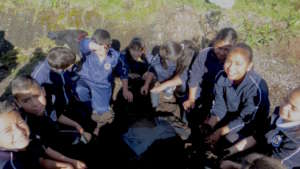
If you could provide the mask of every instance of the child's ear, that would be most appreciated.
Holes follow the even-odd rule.
[[[247,71],[248,71],[252,70],[253,66],[253,62],[251,62],[248,66]]]

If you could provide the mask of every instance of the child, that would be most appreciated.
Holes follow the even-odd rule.
[[[220,30],[212,42],[212,47],[207,48],[202,50],[194,61],[190,71],[190,78],[188,82],[189,87],[189,91],[188,98],[183,104],[186,111],[187,109],[193,108],[197,98],[197,89],[200,93],[200,97],[197,102],[199,102],[197,106],[202,107],[202,111],[199,112],[204,112],[210,109],[212,104],[213,96],[213,91],[214,81],[217,74],[220,70],[223,70],[223,65],[227,54],[230,47],[236,43],[237,39],[237,34],[235,30],[231,28],[225,28]]]
[[[111,123],[113,119],[112,113],[110,109],[110,101],[112,94],[113,76],[113,72],[116,72],[120,77],[122,82],[123,88],[123,94],[124,98],[130,102],[133,100],[133,95],[128,89],[128,73],[123,61],[120,58],[119,53],[114,50],[110,48],[111,40],[109,32],[105,30],[101,29],[97,29],[93,34],[91,40],[86,38],[80,41],[80,50],[82,54],[83,58],[82,68],[79,72],[80,79],[77,83],[76,91],[81,101],[85,102],[90,103],[93,110],[92,119],[98,123],[98,128],[107,123]]]
[[[76,58],[75,54],[69,49],[64,47],[55,47],[49,51],[46,60],[37,66],[31,75],[45,90],[47,94],[46,96],[48,102],[52,101],[54,108],[57,113],[66,115],[71,118],[79,122],[86,130],[90,131],[94,130],[96,125],[90,118],[90,111],[81,103],[75,97],[75,93],[73,89],[74,83],[71,78],[75,72],[72,70],[74,66]]]
[[[49,147],[48,148],[36,143],[38,143],[38,139],[30,133],[27,125],[20,115],[14,108],[12,105],[6,102],[2,102],[0,105],[0,127],[1,135],[0,139],[1,157],[0,156],[1,166],[0,164],[1,169],[7,169],[14,168],[12,169],[23,168],[40,168],[40,164],[44,168],[73,168],[82,169],[86,168],[85,164],[77,160],[72,159],[65,156],[57,152]],[[48,156],[49,158],[44,157]]]
[[[62,114],[58,114],[61,112],[57,112],[50,99],[46,100],[46,94],[44,90],[39,85],[35,80],[28,76],[20,76],[13,80],[11,86],[13,95],[18,106],[24,113],[27,122],[30,127],[32,132],[37,134],[44,138],[49,142],[56,148],[62,147],[65,145],[70,145],[76,138],[77,134],[73,134],[68,137],[61,137],[65,139],[58,140],[57,142],[57,138],[52,138],[58,136],[58,134],[59,127],[64,126],[68,126],[76,130],[79,134],[86,136],[89,141],[91,136],[89,133],[85,132],[81,125]],[[63,133],[59,136],[65,136]],[[61,126],[58,126],[59,123]]]
[[[182,45],[184,54],[179,58],[178,58],[176,66],[175,75],[172,79],[166,81],[157,86],[152,89],[151,88],[151,92],[157,93],[161,92],[170,87],[179,86],[176,91],[177,91],[179,95],[185,95],[185,93],[187,86],[186,82],[190,76],[189,71],[191,65],[193,60],[194,60],[198,53],[198,51],[196,47],[193,42],[188,40],[184,40],[181,44]]]
[[[139,117],[149,114],[144,110],[150,110],[151,108],[150,102],[150,98],[148,95],[149,88],[151,83],[154,76],[154,71],[151,67],[149,71],[149,64],[146,59],[145,52],[145,45],[143,40],[138,37],[134,37],[131,41],[126,49],[122,51],[120,56],[124,61],[128,71],[128,88],[132,91],[134,95],[135,101],[131,103],[126,102],[121,95],[122,91],[120,91],[117,99],[114,105],[114,111],[118,108],[122,109],[120,113],[124,115],[128,116],[130,115],[124,112],[129,112],[133,119]]]
[[[230,51],[225,61],[224,67],[224,71],[221,71],[217,77],[215,87],[215,97],[213,106],[211,110],[211,116],[204,122],[216,131],[206,138],[206,140],[211,146],[215,146],[216,144],[222,136],[227,136],[224,139],[225,142],[218,142],[222,150],[227,143],[231,145],[242,138],[250,135],[257,131],[261,130],[266,123],[266,120],[269,113],[269,109],[268,88],[266,82],[257,74],[252,69],[253,64],[252,61],[253,56],[251,47],[243,43],[240,43],[233,47]]]
[[[283,102],[279,108],[277,107],[272,115],[270,123],[267,127],[267,132],[263,135],[259,135],[262,133],[255,134],[244,139],[233,146],[227,149],[230,155],[243,151],[257,145],[257,151],[265,151],[263,153],[278,159],[288,168],[295,168],[300,167],[299,159],[300,155],[300,147],[299,143],[300,131],[300,86],[291,92]]]
[[[189,69],[192,62],[197,55],[198,50],[196,48],[193,42],[188,40],[184,40],[181,44],[181,45],[183,49],[183,55],[178,58],[177,60],[175,74],[173,78],[164,82],[159,85],[158,85],[152,89],[151,90],[152,93],[159,93],[171,87],[176,87],[175,93],[176,99],[176,103],[180,105],[182,104],[183,100],[185,100],[186,96],[186,91],[187,85],[186,83],[190,75],[189,74]],[[188,138],[190,131],[186,123],[181,124],[182,127],[185,128],[185,132],[180,134],[184,140]],[[182,111],[179,112],[181,113],[177,115],[177,120],[181,121],[185,121],[186,119],[181,117],[185,116]]]

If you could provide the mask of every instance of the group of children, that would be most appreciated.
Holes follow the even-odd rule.
[[[191,149],[196,153],[196,168],[208,167],[213,168],[295,168],[300,167],[299,159],[300,153],[300,91],[299,87],[290,92],[282,104],[270,115],[267,83],[253,68],[253,53],[251,47],[244,43],[237,43],[238,39],[236,31],[231,28],[224,28],[218,32],[208,48],[199,50],[193,41],[187,40],[180,42],[169,41],[153,48],[152,53],[147,53],[146,45],[142,38],[138,37],[133,38],[127,47],[121,52],[111,47],[111,38],[108,31],[98,28],[89,39],[86,34],[77,38],[80,49],[79,62],[73,51],[65,47],[56,47],[50,50],[45,60],[36,66],[31,76],[19,76],[11,82],[11,89],[14,100],[13,104],[7,101],[0,103],[0,168],[74,168],[78,169],[91,168],[102,168],[94,161],[101,160],[96,157],[91,158],[90,154],[98,153],[95,148],[93,142],[100,138],[103,127],[116,123],[126,129],[135,122],[145,118],[151,118],[158,116],[168,122],[181,139],[187,151]],[[115,88],[115,76],[120,78],[122,86],[115,100],[111,99]],[[256,155],[252,157],[249,164],[240,163],[251,151],[274,157],[270,158],[261,155]],[[125,131],[118,129],[120,135]]]

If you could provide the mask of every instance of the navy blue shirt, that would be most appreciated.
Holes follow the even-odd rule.
[[[121,58],[120,60],[120,55],[118,52],[111,48],[109,50],[106,58],[101,62],[100,61],[98,57],[94,52],[89,49],[89,43],[92,41],[89,39],[83,39],[80,43],[80,51],[82,55],[83,59],[82,62],[82,67],[78,74],[84,80],[103,88],[111,88],[114,79],[113,72],[117,73],[117,75],[119,75],[121,79],[127,79],[128,77],[128,71],[123,60]]]
[[[41,86],[45,88],[47,95],[46,94],[47,100],[48,102],[50,98],[52,100],[53,100],[56,110],[57,111],[63,113],[69,103],[70,99],[73,95],[72,89],[73,83],[69,75],[69,72],[66,71],[62,72],[56,72],[52,70],[51,69],[49,64],[47,60],[46,60],[37,65],[31,75],[33,79],[35,79]]]
[[[217,57],[215,53],[213,48],[206,48],[201,51],[195,59],[191,67],[190,74],[190,78],[188,82],[189,88],[198,87],[197,92],[199,92],[200,100],[204,99],[210,105],[213,99],[213,91],[215,79],[217,74],[222,70],[223,70],[223,62],[220,61]]]
[[[252,70],[245,75],[245,77],[242,82],[237,86],[232,83],[227,77],[226,73],[222,70],[217,77],[217,78],[214,90],[215,90],[215,97],[213,105],[211,110],[211,114],[220,118],[222,120],[218,123],[222,124],[222,122],[230,128],[230,132],[238,132],[246,126],[252,126],[256,120],[259,116],[259,118],[267,119],[269,113],[269,109],[268,88],[266,82],[257,74]],[[254,124],[255,125],[261,125],[259,124]],[[251,134],[250,132],[246,134]]]
[[[260,140],[260,138],[256,137],[257,143],[264,147],[265,154],[271,156],[280,160],[282,164],[286,166],[289,169],[296,168],[300,167],[300,160],[299,162],[300,156],[300,122],[284,122],[282,118],[280,117],[279,112],[279,107],[277,107],[272,115],[270,119],[269,128],[268,132],[264,135],[264,140]]]

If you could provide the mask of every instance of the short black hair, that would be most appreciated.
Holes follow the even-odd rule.
[[[145,44],[142,38],[138,37],[134,37],[131,41],[128,46],[129,49],[134,49],[141,50],[145,48]]]
[[[100,45],[111,45],[112,41],[111,43],[111,38],[110,34],[107,30],[101,29],[97,29],[93,34],[91,39],[96,43]]]
[[[228,42],[230,44],[235,45],[237,41],[238,37],[237,33],[233,28],[227,27],[229,28],[224,28],[219,31],[216,36],[212,41],[211,45],[209,46],[213,46],[217,43],[221,41]]]
[[[243,56],[246,56],[250,63],[251,61],[252,63],[253,57],[253,52],[251,47],[245,43],[239,43],[237,44],[231,48],[230,52],[229,53],[237,52],[243,54]]]
[[[76,62],[76,56],[69,48],[63,47],[55,47],[51,49],[48,54],[47,57],[48,62],[51,67],[57,69],[64,69],[68,68],[68,67]]]

